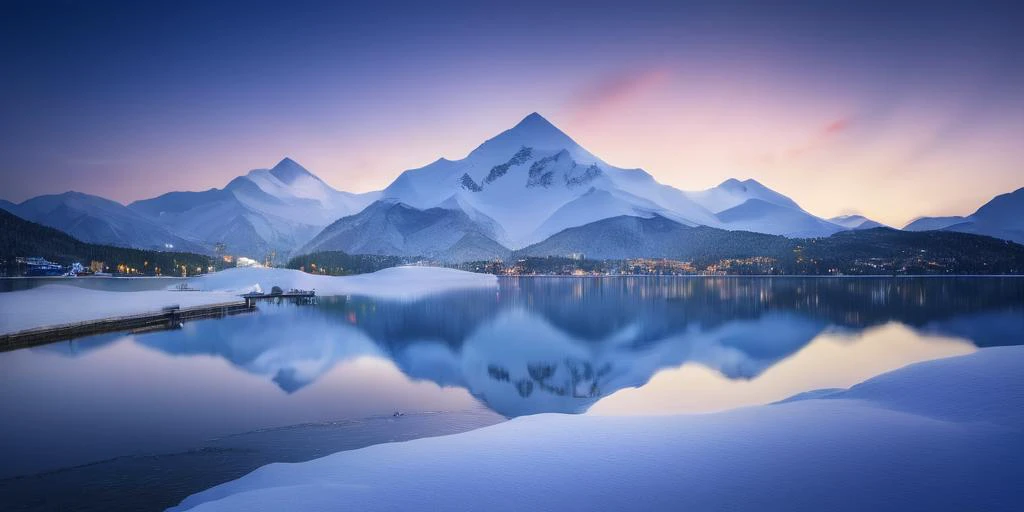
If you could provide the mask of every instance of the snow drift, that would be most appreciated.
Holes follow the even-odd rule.
[[[244,477],[191,496],[173,510],[219,511],[284,510],[787,510],[1016,510],[1021,497],[1018,477],[1024,465],[1024,451],[1017,449],[1024,438],[1024,383],[1019,370],[1024,364],[1024,346],[986,349],[970,355],[915,364],[872,379],[848,389],[807,393],[776,404],[745,408],[715,414],[660,417],[624,417],[537,415],[459,435],[372,446],[303,463],[267,465]]]
[[[318,295],[362,295],[388,299],[411,299],[451,290],[468,288],[497,287],[497,279],[495,275],[474,273],[452,269],[432,267],[403,266],[384,269],[374,273],[340,277],[310,274],[296,270],[276,268],[265,268],[255,267],[230,269],[198,277],[188,281],[191,286],[204,290],[242,293],[255,290],[269,292],[274,285],[286,290],[293,288],[304,289],[314,289]]]

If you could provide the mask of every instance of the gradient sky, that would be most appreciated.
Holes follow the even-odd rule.
[[[1024,12],[1019,2],[854,2],[830,7],[827,2],[660,2],[506,3],[374,2],[369,5],[291,2],[270,3],[49,1],[5,2],[0,15],[0,198],[17,201],[39,194],[78,190],[126,202],[173,190],[198,190],[225,185],[232,177],[290,156],[337,188],[356,192],[383,188],[404,169],[421,166],[441,157],[458,158],[531,112],[538,111],[604,160],[622,167],[643,167],[664,183],[689,190],[710,187],[730,177],[759,179],[821,217],[856,212],[899,226],[920,215],[968,214],[992,196],[1024,186]]]

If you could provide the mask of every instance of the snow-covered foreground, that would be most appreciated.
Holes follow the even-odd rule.
[[[183,308],[240,301],[236,294],[222,292],[150,291],[121,292],[86,289],[70,285],[46,285],[37,288],[0,294],[0,335],[41,327],[52,326],[138,314],[158,312],[164,307],[177,305]]]
[[[497,279],[494,275],[474,273],[451,269],[431,267],[403,266],[384,269],[370,274],[337,277],[309,274],[297,270],[274,268],[235,268],[198,277],[189,281],[191,286],[204,290],[218,291],[245,292],[257,289],[268,293],[274,285],[286,290],[293,288],[316,290],[318,295],[364,295],[392,299],[409,299],[455,289],[489,287],[497,288]]]
[[[985,349],[970,355],[915,364],[868,380],[849,389],[809,392],[776,404],[737,409],[717,414],[650,417],[573,416],[549,414],[519,418],[496,426],[458,435],[374,446],[297,464],[271,464],[241,478],[187,498],[176,510],[217,511],[287,510],[975,510],[1018,510],[1024,497],[1018,477],[1024,472],[1024,346]]]

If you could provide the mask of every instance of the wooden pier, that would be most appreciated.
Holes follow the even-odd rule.
[[[249,305],[254,307],[256,302],[260,300],[273,300],[282,301],[286,300],[298,304],[317,304],[317,298],[314,291],[300,290],[291,290],[283,293],[248,293],[241,296]]]
[[[179,328],[186,321],[221,317],[255,311],[254,301],[247,299],[237,301],[183,308],[173,307],[165,308],[158,312],[93,320],[61,325],[36,328],[9,334],[0,334],[0,351],[6,351],[49,343],[111,332],[125,331],[130,332],[141,332]]]

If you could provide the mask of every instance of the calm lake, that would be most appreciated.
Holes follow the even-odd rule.
[[[113,334],[0,353],[0,509],[43,510],[74,506],[75,510],[154,509],[174,504],[185,496],[276,461],[299,461],[370,444],[458,432],[529,414],[666,414],[710,411],[775,401],[809,390],[849,386],[879,373],[918,361],[968,353],[981,347],[1024,343],[1024,278],[800,278],[682,277],[562,278],[501,278],[498,290],[456,291],[408,302],[325,296],[318,305],[260,304],[259,313],[187,323],[183,329],[137,335]],[[79,280],[89,286],[130,289],[163,288],[170,282]],[[1,289],[18,289],[35,285],[9,281]]]

